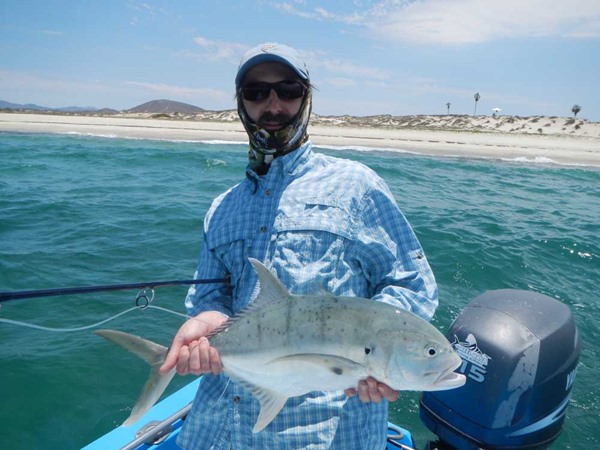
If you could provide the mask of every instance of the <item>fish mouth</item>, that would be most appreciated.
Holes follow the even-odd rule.
[[[466,383],[466,379],[465,375],[454,372],[454,368],[450,368],[443,372],[434,380],[433,385],[441,389],[447,389],[456,388],[462,386]]]

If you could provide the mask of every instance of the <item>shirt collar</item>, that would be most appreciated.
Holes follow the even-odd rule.
[[[287,154],[275,159],[272,164],[279,160],[283,170],[283,173],[292,174],[294,173],[304,165],[312,155],[312,145],[309,140],[301,146],[296,150]]]
[[[276,158],[271,162],[271,166],[264,178],[268,178],[275,173],[287,174],[292,175],[304,166],[313,154],[311,141],[309,140],[295,150],[282,156]],[[247,167],[246,172],[247,177],[256,182],[261,178],[249,167]]]

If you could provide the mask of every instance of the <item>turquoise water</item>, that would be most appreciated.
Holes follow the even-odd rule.
[[[191,278],[201,239],[201,221],[211,199],[243,177],[246,148],[240,145],[171,142],[60,135],[0,134],[0,291]],[[374,169],[386,180],[422,242],[438,281],[441,304],[433,323],[444,332],[464,305],[484,290],[512,288],[536,290],[565,302],[573,312],[582,335],[584,346],[565,429],[554,448],[587,449],[600,446],[599,328],[600,308],[600,170],[498,161],[433,158],[394,153],[323,149],[318,150],[363,162]],[[86,330],[67,333],[50,332],[0,323],[0,449],[76,449],[124,421],[148,373],[145,364]],[[0,318],[25,321],[49,327],[76,327],[91,324],[134,306],[135,290],[97,294],[20,300],[1,304]],[[136,310],[112,321],[109,327],[142,335],[168,345],[182,318],[156,310]],[[420,446],[431,436],[418,418],[418,394],[406,393],[391,407],[391,419],[412,430]],[[181,312],[186,287],[158,288],[153,304]],[[171,391],[190,379],[178,379]]]

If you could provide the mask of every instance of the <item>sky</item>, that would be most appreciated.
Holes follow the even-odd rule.
[[[493,108],[501,108],[500,114],[524,116],[572,116],[571,108],[576,104],[581,106],[580,118],[600,122],[600,0],[333,0],[327,1],[293,0],[284,1],[156,0],[0,0],[0,100],[23,104],[30,103],[51,107],[86,106],[124,110],[157,98],[180,101],[211,110],[234,109],[234,77],[243,52],[262,42],[280,42],[296,48],[307,63],[315,90],[312,110],[319,115],[347,115],[479,114],[491,115]]]

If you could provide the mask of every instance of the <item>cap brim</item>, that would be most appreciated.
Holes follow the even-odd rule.
[[[286,58],[272,53],[265,53],[263,54],[259,54],[252,57],[243,63],[238,70],[235,81],[236,87],[238,87],[249,70],[256,65],[269,62],[275,62],[283,64],[292,69],[298,76],[301,80],[308,81],[308,72],[304,70]]]

